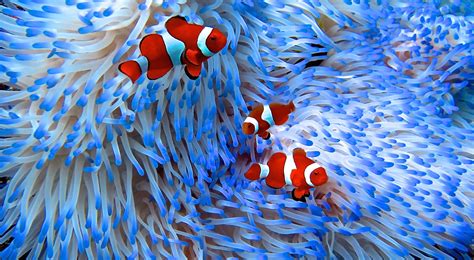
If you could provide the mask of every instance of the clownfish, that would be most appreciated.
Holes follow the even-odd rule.
[[[222,32],[215,28],[207,27],[195,24],[190,24],[182,17],[176,16],[167,20],[165,24],[166,32],[159,34],[151,34],[144,37],[139,44],[139,48],[142,56],[134,60],[125,61],[119,65],[119,71],[129,77],[133,83],[146,71],[148,79],[153,80],[160,78],[170,71],[174,66],[183,65],[187,76],[194,80],[198,78],[201,72],[202,63],[221,50],[225,47],[227,40],[226,36]]]
[[[293,199],[299,201],[305,201],[305,198],[309,196],[311,187],[318,186],[325,184],[328,180],[328,177],[324,168],[318,163],[308,158],[305,151],[300,148],[293,150],[293,155],[288,155],[281,152],[274,153],[267,162],[265,166],[265,164],[254,163],[245,174],[245,177],[250,180],[256,180],[264,178],[268,186],[275,189],[279,189],[287,185],[291,185],[295,187],[292,192]]]
[[[295,107],[293,101],[288,104],[284,104],[274,103],[267,105],[259,105],[252,110],[244,121],[242,127],[243,133],[247,135],[256,134],[266,140],[270,138],[270,134],[267,130],[274,125],[281,125],[285,123],[289,118],[289,114],[295,110]]]

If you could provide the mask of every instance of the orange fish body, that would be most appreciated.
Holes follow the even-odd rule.
[[[289,114],[295,110],[295,107],[293,101],[288,104],[284,104],[274,103],[267,105],[259,105],[253,109],[245,120],[242,126],[243,133],[247,135],[256,134],[265,139],[269,139],[270,134],[267,130],[274,125],[281,125],[285,123],[289,118]]]
[[[142,56],[134,60],[125,61],[119,65],[119,71],[126,75],[131,79],[133,83],[145,72],[147,72],[147,77],[152,80],[160,78],[170,71],[174,66],[183,65],[187,76],[193,80],[198,78],[201,71],[202,63],[224,48],[227,40],[225,35],[217,29],[194,24],[190,24],[182,17],[176,16],[167,20],[165,24],[166,32],[159,34],[153,34],[145,36],[139,44],[139,48]]]
[[[293,151],[293,155],[287,155],[281,152],[274,153],[268,161],[266,165],[257,163],[253,164],[245,174],[245,177],[250,180],[257,180],[263,178],[265,178],[267,185],[272,188],[277,189],[284,187],[286,185],[293,185],[295,188],[292,192],[293,199],[300,201],[305,201],[305,197],[308,197],[310,193],[309,191],[312,187],[322,185],[327,182],[328,177],[324,168],[320,164],[315,162],[307,157],[306,152],[302,149],[298,148]]]

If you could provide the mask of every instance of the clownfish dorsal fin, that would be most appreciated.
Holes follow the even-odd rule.
[[[293,150],[293,154],[295,155],[302,156],[306,157],[306,153],[304,149],[300,148],[297,148]]]
[[[190,62],[195,65],[201,65],[201,62],[199,60],[199,51],[195,50],[187,49],[185,53],[186,57],[186,59]]]
[[[176,16],[169,18],[165,23],[165,27],[168,32],[172,35],[176,35],[174,34],[183,26],[188,25],[188,23],[186,19],[184,17],[180,16]]]
[[[293,157],[295,161],[296,166],[299,167],[303,166],[304,163],[307,162],[308,158],[307,158],[305,150],[301,148],[297,148],[293,150]]]

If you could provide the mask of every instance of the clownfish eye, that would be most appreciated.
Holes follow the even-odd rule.
[[[210,37],[211,40],[215,40],[218,38],[214,35],[213,35],[211,36]]]

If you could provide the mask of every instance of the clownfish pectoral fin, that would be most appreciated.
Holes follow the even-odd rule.
[[[141,76],[142,72],[140,66],[138,62],[133,60],[128,60],[130,61],[126,61],[120,64],[118,68],[120,72],[121,72],[130,78],[133,84]]]
[[[168,32],[172,35],[176,30],[177,29],[182,26],[188,24],[187,20],[184,17],[180,16],[175,16],[173,17],[168,19],[165,23],[165,27]]]
[[[199,52],[196,50],[187,49],[185,53],[186,57],[186,59],[190,62],[195,65],[201,65],[201,63],[199,59]]]
[[[266,140],[270,139],[271,134],[267,131],[264,132],[258,135],[263,139]]]
[[[185,66],[185,72],[188,77],[193,80],[196,80],[199,76],[201,72],[201,65],[195,65],[189,64]]]
[[[309,190],[303,189],[293,189],[292,192],[292,197],[295,201],[306,202],[306,198],[309,197]]]
[[[306,182],[304,178],[292,178],[292,184],[294,187],[298,187],[302,186],[306,184]]]

